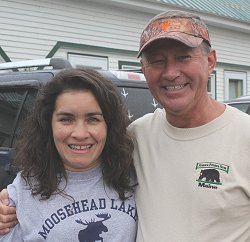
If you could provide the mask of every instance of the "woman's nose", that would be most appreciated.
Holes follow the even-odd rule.
[[[89,137],[89,129],[88,125],[83,122],[77,122],[74,127],[72,133],[72,137],[79,138],[77,139],[82,139],[88,137]]]

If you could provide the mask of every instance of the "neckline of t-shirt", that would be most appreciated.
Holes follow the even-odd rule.
[[[203,137],[207,136],[226,126],[230,123],[232,122],[231,114],[232,110],[229,106],[226,106],[225,111],[219,116],[210,122],[201,126],[192,128],[178,128],[171,125],[166,119],[166,114],[164,108],[160,115],[161,121],[161,123],[165,133],[170,137],[176,140],[187,140],[185,141],[199,139]]]
[[[102,176],[102,167],[100,164],[95,167],[89,170],[81,172],[76,172],[67,170],[66,173],[68,180],[80,180],[78,181],[87,180],[91,180],[96,178]]]

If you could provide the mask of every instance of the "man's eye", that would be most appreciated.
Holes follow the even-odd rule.
[[[180,60],[187,60],[191,58],[191,56],[189,55],[180,55],[182,56],[178,56],[177,59]]]
[[[163,59],[158,59],[150,61],[149,60],[149,64],[154,65],[164,65],[165,64],[165,60]]]

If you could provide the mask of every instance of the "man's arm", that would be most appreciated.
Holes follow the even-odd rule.
[[[8,206],[9,202],[7,190],[5,189],[3,189],[0,193],[0,234],[2,235],[8,233],[11,227],[15,226],[18,223],[16,215],[16,211],[15,207],[10,207]]]

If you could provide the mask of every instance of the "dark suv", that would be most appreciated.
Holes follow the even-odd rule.
[[[71,67],[70,63],[66,60],[54,58],[34,61],[14,62],[0,64],[0,71],[5,71],[0,74],[0,190],[6,187],[13,180],[16,175],[18,168],[11,164],[14,154],[13,147],[22,125],[22,123],[25,119],[26,115],[31,111],[39,88],[45,83],[53,78],[54,75],[62,69]],[[154,100],[149,91],[143,74],[135,72],[109,71],[100,71],[100,73],[110,79],[116,86],[128,108],[128,114],[131,121],[149,112],[153,112],[160,105]]]

